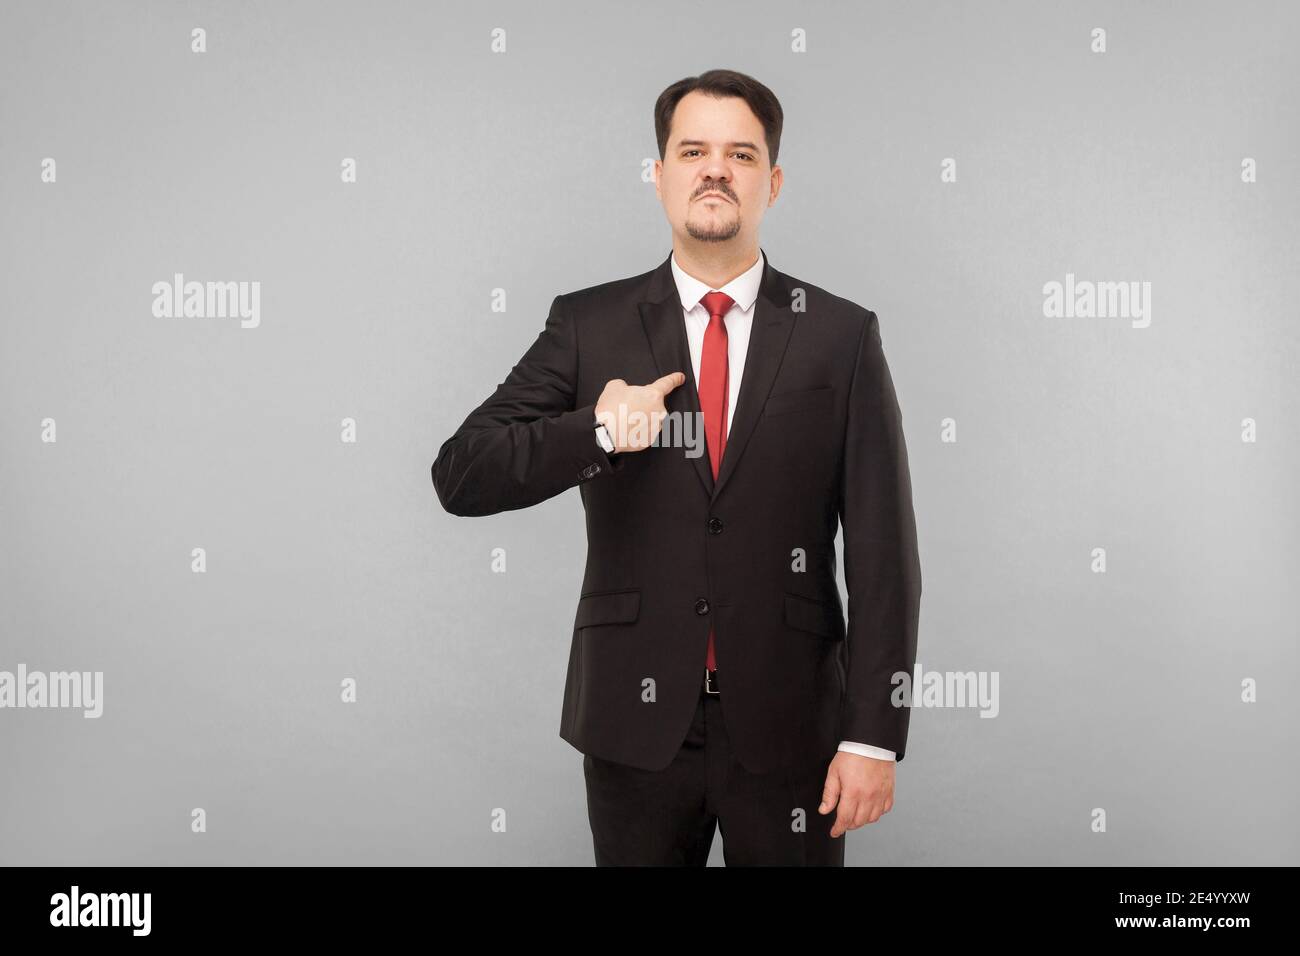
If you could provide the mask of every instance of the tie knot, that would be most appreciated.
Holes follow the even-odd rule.
[[[734,303],[733,299],[725,293],[717,291],[707,292],[701,299],[711,317],[725,316]]]

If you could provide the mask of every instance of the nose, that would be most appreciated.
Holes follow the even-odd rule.
[[[729,178],[729,168],[726,162],[725,150],[710,150],[707,160],[700,171],[706,180],[725,183]]]

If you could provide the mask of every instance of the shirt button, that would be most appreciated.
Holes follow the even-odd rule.
[[[701,598],[695,603],[695,610],[698,615],[706,615],[709,611],[709,604],[707,599]]]

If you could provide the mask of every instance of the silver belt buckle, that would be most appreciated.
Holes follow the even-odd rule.
[[[716,670],[709,670],[706,666],[705,675],[705,692],[708,694],[717,695],[720,693],[716,683]]]

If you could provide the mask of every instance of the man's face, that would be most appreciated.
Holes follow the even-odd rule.
[[[742,99],[735,97],[716,98],[693,90],[679,101],[672,120],[663,160],[655,163],[656,190],[675,234],[704,242],[724,242],[739,237],[743,244],[756,243],[759,225],[766,208],[774,202],[781,185],[781,169],[770,165],[762,124]]]

